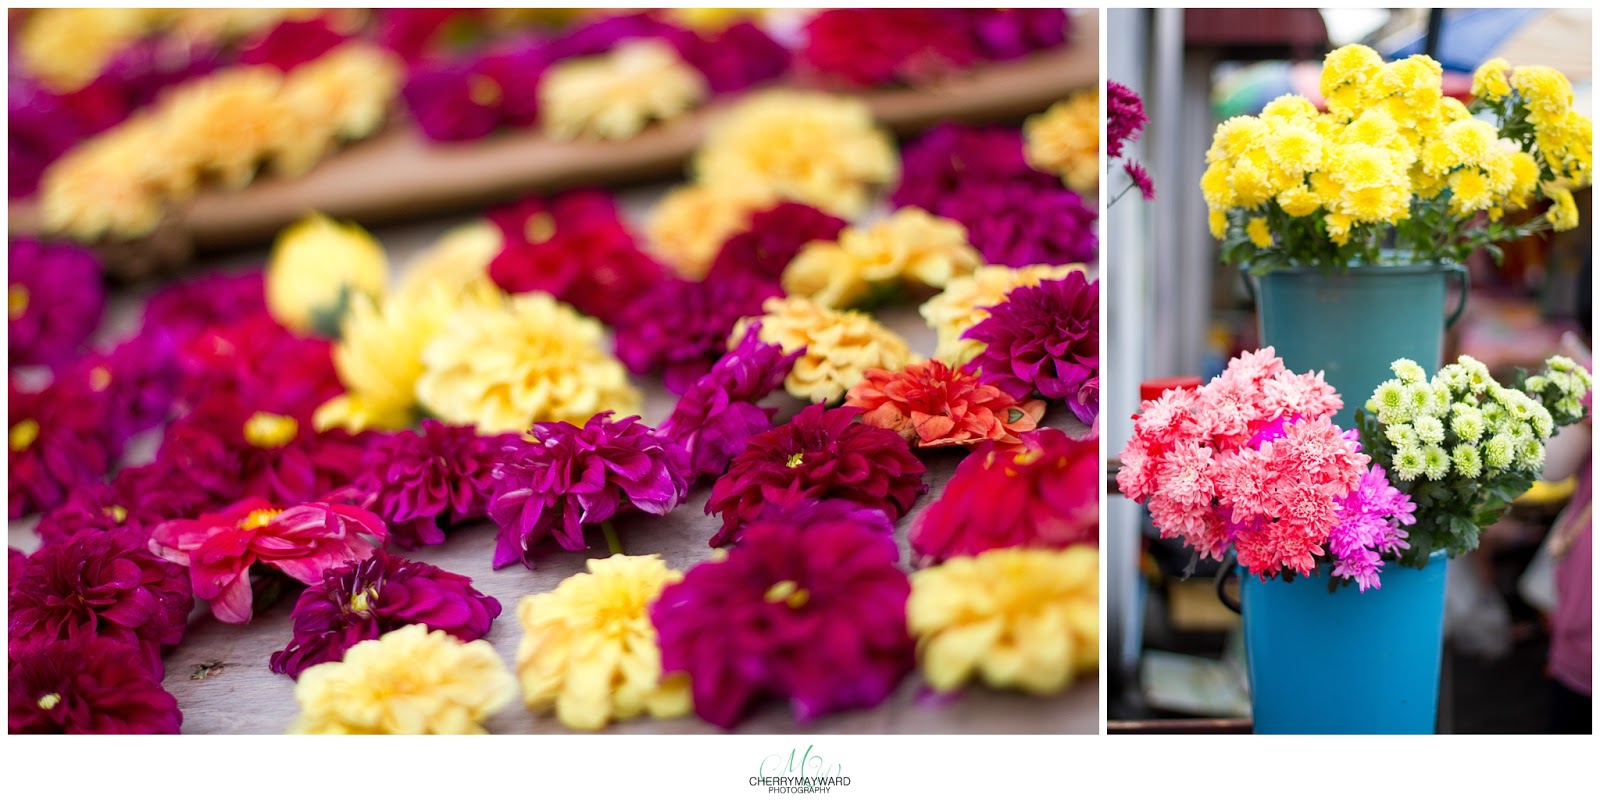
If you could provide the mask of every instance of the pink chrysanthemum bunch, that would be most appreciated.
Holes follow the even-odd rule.
[[[1396,556],[1405,544],[1398,524],[1409,523],[1408,499],[1391,489],[1382,474],[1367,473],[1369,457],[1361,452],[1354,432],[1342,433],[1330,419],[1343,403],[1319,373],[1295,374],[1268,348],[1233,359],[1224,373],[1200,389],[1173,389],[1154,401],[1146,402],[1135,419],[1134,435],[1122,452],[1118,484],[1128,498],[1149,505],[1153,520],[1165,538],[1181,537],[1200,554],[1220,559],[1231,549],[1244,569],[1263,578],[1314,574],[1320,561],[1334,564],[1333,575],[1355,579],[1363,590],[1376,584],[1381,552]]]

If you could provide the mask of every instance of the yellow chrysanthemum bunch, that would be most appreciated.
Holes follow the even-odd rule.
[[[1099,667],[1099,617],[1098,548],[1076,546],[1062,550],[1003,548],[953,559],[911,574],[912,591],[907,604],[908,629],[917,640],[920,665],[931,687],[942,692],[958,689],[977,676],[988,686],[1044,695],[1063,691],[1076,674]]]
[[[866,103],[858,99],[794,90],[774,90],[760,93],[738,103],[711,130],[693,162],[697,182],[706,185],[730,184],[765,187],[778,197],[811,205],[834,215],[853,219],[867,208],[874,188],[891,184],[898,178],[899,162],[890,134],[876,125]]]
[[[340,661],[323,663],[306,670],[299,678],[294,692],[302,712],[288,731],[297,734],[484,734],[483,722],[514,699],[516,682],[492,646],[484,640],[463,643],[445,632],[431,631],[423,624],[413,624],[352,646]]]
[[[645,228],[648,247],[652,253],[686,279],[703,279],[726,240],[747,228],[752,214],[772,206],[776,201],[774,194],[763,185],[719,184],[688,184],[672,189],[652,210]]]
[[[736,324],[729,342],[731,347],[741,341],[749,326],[759,322],[761,341],[779,345],[787,352],[802,348],[807,351],[795,363],[785,382],[785,389],[794,396],[818,402],[837,400],[862,380],[866,369],[877,368],[893,371],[919,359],[902,338],[866,314],[831,309],[804,297],[770,298],[764,304],[764,316],[743,318]]]
[[[1082,263],[1062,266],[1036,265],[1019,268],[1003,266],[981,266],[967,276],[952,279],[942,292],[927,300],[919,309],[921,316],[938,336],[934,358],[950,366],[964,366],[984,350],[981,342],[961,338],[969,329],[990,315],[986,308],[1002,303],[1012,290],[1019,287],[1035,286],[1046,280],[1059,279],[1074,271],[1085,271]]]
[[[1320,87],[1328,109],[1321,113],[1306,99],[1291,95],[1274,100],[1257,116],[1239,116],[1223,122],[1215,132],[1201,184],[1213,235],[1224,242],[1224,258],[1262,270],[1298,264],[1341,265],[1379,262],[1379,247],[1391,232],[1410,260],[1458,262],[1479,245],[1520,237],[1532,228],[1500,225],[1503,215],[1547,198],[1555,204],[1544,220],[1554,229],[1568,228],[1576,223],[1569,190],[1589,183],[1591,122],[1573,109],[1571,87],[1558,71],[1540,67],[1509,68],[1503,60],[1490,60],[1475,75],[1472,107],[1442,95],[1440,64],[1422,54],[1387,63],[1368,47],[1353,44],[1333,51],[1325,58]],[[1495,123],[1473,116],[1492,111]]]
[[[368,137],[378,129],[404,75],[397,59],[380,47],[352,41],[286,74],[267,66],[234,66],[180,85],[153,107],[78,145],[45,171],[39,193],[44,226],[53,232],[89,242],[108,236],[127,239],[146,235],[157,226],[168,204],[185,199],[208,182],[235,189],[251,182],[263,164],[284,175],[304,172],[340,142]]]
[[[699,105],[710,92],[701,73],[681,60],[672,48],[658,41],[641,39],[624,42],[606,54],[565,60],[553,65],[539,80],[540,115],[544,132],[553,139],[570,140],[588,137],[615,140],[630,139],[652,122],[670,120]]]
[[[1039,170],[1060,175],[1065,184],[1081,194],[1092,195],[1098,190],[1100,175],[1099,161],[1100,145],[1100,100],[1098,90],[1085,90],[1054,104],[1046,112],[1029,118],[1023,126],[1026,159],[1031,166]]]
[[[426,343],[421,353],[423,371],[416,383],[417,402],[441,420],[453,424],[473,424],[484,434],[521,432],[535,422],[561,420],[581,424],[600,411],[614,410],[619,417],[636,414],[643,399],[620,362],[607,350],[602,325],[549,295],[537,292],[512,296],[498,306],[471,306],[456,310],[439,327],[438,334]]]
[[[960,223],[934,215],[915,207],[904,207],[871,226],[846,228],[836,241],[814,241],[805,245],[783,272],[782,283],[787,294],[805,296],[825,306],[839,308],[854,306],[907,282],[933,288],[945,288],[953,279],[970,275],[982,260],[977,251],[968,243],[966,229]]]
[[[645,713],[661,719],[686,715],[692,705],[687,676],[676,674],[663,678],[659,646],[649,609],[667,585],[680,580],[683,574],[670,569],[658,556],[617,556],[587,560],[587,572],[568,577],[552,591],[522,598],[517,611],[524,635],[517,652],[517,667],[527,707],[538,713],[553,709],[561,722],[572,729],[597,730],[612,721],[628,720]]]

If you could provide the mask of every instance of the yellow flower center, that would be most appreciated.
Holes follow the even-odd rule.
[[[256,412],[244,424],[244,436],[251,445],[264,449],[279,448],[294,440],[298,431],[298,422],[292,417],[261,412]]]
[[[552,238],[555,233],[555,223],[552,216],[546,212],[540,212],[530,216],[524,227],[524,235],[531,244],[542,244]]]
[[[772,585],[764,595],[764,599],[770,603],[784,602],[791,608],[796,609],[805,605],[809,600],[809,592],[791,580],[785,580]]]
[[[48,711],[52,709],[61,701],[61,696],[55,693],[51,693],[40,697],[37,701],[38,708]]]
[[[1033,463],[1043,456],[1043,452],[1037,449],[1017,453],[1013,458],[1013,464],[1019,466],[1025,466]]]
[[[352,596],[350,603],[350,611],[358,613],[365,613],[370,609],[373,601],[376,597],[376,592],[370,586],[358,592]]]
[[[8,288],[8,301],[9,319],[13,321],[20,319],[27,312],[30,296],[27,287],[19,284],[10,284]]]
[[[786,465],[789,468],[794,468],[804,464],[804,457],[802,453],[795,453],[788,458]]]
[[[97,366],[90,370],[89,375],[90,384],[93,391],[99,392],[103,391],[110,385],[112,378],[110,370],[103,366]]]
[[[102,509],[106,515],[112,518],[114,522],[120,524],[125,522],[128,513],[125,507],[113,504]]]
[[[255,530],[268,524],[282,513],[282,509],[258,509],[251,512],[239,522],[239,527],[246,530]]]
[[[24,419],[11,426],[9,433],[9,444],[12,452],[21,452],[27,450],[38,437],[40,430],[39,424],[34,419]]]
[[[487,75],[475,74],[469,80],[469,98],[475,104],[486,107],[498,104],[503,99],[503,90],[495,80]]]

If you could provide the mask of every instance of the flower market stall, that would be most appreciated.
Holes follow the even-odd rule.
[[[1092,86],[993,127],[957,122],[927,107],[924,129],[899,142],[870,104],[837,84],[928,92],[970,66],[1060,46],[1076,18],[1059,13],[830,11],[805,19],[803,47],[791,53],[750,20],[649,14],[546,21],[527,48],[406,61],[481,19],[381,13],[375,46],[338,13],[304,17],[87,15],[57,22],[104,26],[107,60],[94,73],[35,52],[29,70],[56,97],[114,78],[123,50],[192,26],[221,26],[225,62],[196,79],[162,74],[173,90],[55,157],[39,178],[42,207],[80,239],[13,237],[9,249],[10,732],[356,733],[655,732],[1003,733],[1096,732],[1099,716],[1099,459],[1098,104]],[[189,276],[136,285],[105,283],[107,233],[148,235],[181,203],[205,210],[213,193],[253,193],[261,170],[318,176],[326,152],[370,132],[359,99],[319,97],[343,85],[333,73],[389,62],[419,130],[455,149],[534,120],[549,140],[645,137],[713,94],[781,71],[770,60],[799,60],[810,83],[731,96],[687,152],[688,178],[672,186],[527,192],[460,216],[370,231],[338,210],[303,211],[272,234],[271,249],[209,262]],[[196,103],[219,125],[222,95],[244,104],[305,91],[340,110],[300,154],[267,137],[255,153],[226,148],[89,192],[70,181],[136,154]],[[872,64],[850,58],[856,38],[900,26],[901,42]],[[268,137],[244,111],[231,123]]]

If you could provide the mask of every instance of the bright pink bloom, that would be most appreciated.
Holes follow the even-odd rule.
[[[9,732],[16,734],[177,734],[183,720],[174,697],[148,671],[136,646],[86,633],[71,638],[20,646],[11,652],[8,667]]]
[[[518,436],[479,436],[472,426],[449,426],[432,419],[423,421],[420,432],[407,430],[381,434],[373,438],[361,462],[367,467],[353,483],[359,493],[370,498],[369,508],[389,523],[397,544],[406,549],[442,543],[449,525],[485,516],[493,488],[493,468],[503,455],[504,448]]]
[[[285,72],[316,59],[350,39],[349,35],[335,30],[328,16],[319,15],[304,19],[286,19],[249,43],[238,55],[241,64],[268,65]]]
[[[804,352],[803,348],[786,354],[780,346],[766,343],[759,338],[760,327],[758,323],[748,329],[742,341],[719,360],[682,395],[671,414],[657,428],[657,434],[671,439],[683,448],[688,462],[684,475],[690,481],[723,475],[733,458],[743,451],[751,437],[771,429],[776,408],[761,407],[761,401],[781,387],[794,363]]]
[[[847,225],[846,221],[801,203],[784,201],[766,210],[752,214],[747,230],[729,237],[723,244],[708,273],[706,281],[716,283],[737,275],[748,275],[773,283],[780,283],[783,272],[805,244],[818,240],[834,240]]]
[[[262,498],[245,499],[219,512],[190,520],[173,520],[154,529],[149,549],[161,558],[189,567],[195,596],[209,602],[218,620],[231,623],[247,623],[252,617],[252,594],[248,572],[258,560],[305,584],[315,583],[326,569],[368,557],[387,540],[388,533],[381,518],[357,507],[328,503],[308,503],[281,510]]]
[[[990,549],[1008,547],[1062,548],[1074,544],[1098,544],[1098,504],[1101,478],[1097,439],[1074,440],[1060,430],[1044,429],[1021,434],[1022,446],[1008,450],[993,442],[986,443],[961,462],[941,497],[920,514],[910,532],[910,544],[924,566],[960,555],[975,555]]]

